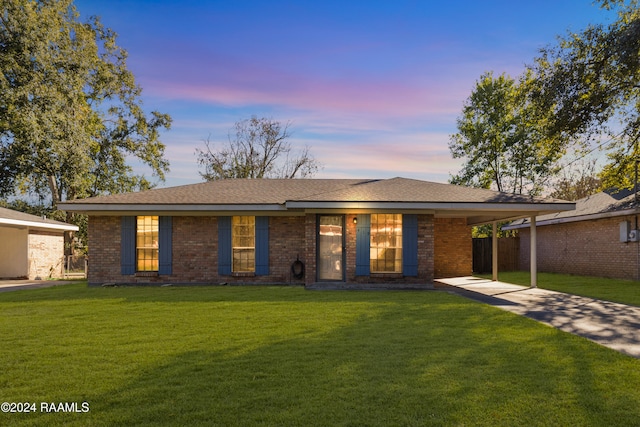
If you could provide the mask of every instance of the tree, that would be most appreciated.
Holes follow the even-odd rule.
[[[316,173],[320,165],[311,155],[308,146],[295,155],[292,151],[292,147],[288,139],[291,135],[289,122],[283,124],[272,119],[253,117],[236,122],[233,129],[228,136],[228,145],[216,150],[209,139],[205,140],[205,146],[204,150],[196,148],[197,161],[199,166],[204,168],[204,172],[199,173],[207,181],[231,178],[303,178],[311,176]]]
[[[3,0],[3,9],[0,13],[0,168],[0,195],[34,193],[42,198],[48,195],[54,208],[58,201],[151,187],[151,183],[142,175],[136,175],[126,161],[131,157],[150,167],[152,174],[162,180],[168,168],[168,161],[164,159],[164,146],[159,140],[159,130],[170,127],[171,118],[154,110],[148,117],[142,109],[141,89],[126,66],[127,52],[116,45],[116,33],[104,27],[97,16],[80,23],[78,13],[71,0]]]
[[[609,163],[603,169],[601,176],[604,187],[633,187],[634,165],[640,154],[638,143],[640,136],[640,10],[637,0],[600,0],[601,6],[606,9],[618,9],[618,19],[609,25],[590,25],[585,30],[559,38],[558,44],[544,49],[531,68],[536,75],[539,86],[532,99],[539,104],[553,111],[553,119],[549,122],[548,133],[551,137],[564,136],[579,137],[588,141],[606,135],[617,135],[609,146]]]
[[[461,117],[457,121],[458,133],[451,136],[449,146],[453,158],[466,158],[462,171],[450,179],[451,183],[486,188],[494,186],[499,191],[518,193],[540,194],[547,179],[557,171],[556,162],[563,154],[566,142],[559,139],[548,139],[543,132],[547,115],[534,104],[528,102],[527,95],[535,83],[530,72],[526,74],[517,81],[504,74],[496,78],[490,71],[481,76],[472,93],[465,103]]]
[[[573,201],[581,199],[596,193],[601,190],[601,181],[597,176],[595,160],[587,161],[584,160],[577,163],[570,164],[563,168],[560,177],[556,182],[552,184],[553,191],[550,193],[550,197],[566,200]]]

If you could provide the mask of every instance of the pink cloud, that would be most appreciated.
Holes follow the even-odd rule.
[[[344,178],[348,177],[377,178],[400,176],[443,182],[447,181],[450,175],[460,170],[461,162],[451,158],[447,145],[450,134],[425,130],[411,131],[404,130],[388,131],[354,130],[350,135],[339,132],[331,133],[332,124],[328,124],[326,135],[306,132],[307,124],[295,127],[293,136],[290,140],[295,150],[309,145],[312,153],[324,166],[315,177],[320,178]],[[201,139],[185,139],[177,138],[167,145],[167,157],[171,159],[171,169],[170,178],[166,185],[177,185],[201,181],[196,164],[195,147],[202,145]],[[226,130],[221,130],[215,139],[216,143],[224,143]]]
[[[320,174],[324,177],[339,177],[347,175],[365,177],[394,176],[406,176],[421,177],[425,179],[434,179],[442,182],[447,180],[450,174],[458,171],[460,167],[460,162],[451,158],[447,144],[449,134],[423,131],[414,133],[406,132],[399,132],[394,136],[387,135],[371,136],[363,143],[354,143],[348,140],[338,140],[328,144],[324,144],[320,141],[304,140],[306,144],[312,146],[312,151],[316,158],[326,166]]]
[[[455,84],[431,84],[380,80],[376,81],[362,81],[342,79],[333,80],[313,79],[304,80],[295,78],[290,85],[263,83],[259,85],[239,85],[234,82],[225,84],[214,82],[209,83],[147,82],[145,88],[154,95],[171,99],[195,101],[228,106],[267,105],[306,110],[329,110],[335,112],[353,112],[389,116],[414,116],[437,113],[442,114],[459,112],[462,100],[469,94],[466,90],[457,90]]]

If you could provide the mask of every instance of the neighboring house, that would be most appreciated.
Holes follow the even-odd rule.
[[[640,280],[640,248],[631,231],[638,229],[638,214],[640,213],[634,192],[628,190],[602,192],[576,201],[576,210],[539,216],[536,218],[537,232],[537,262],[539,271]],[[502,229],[517,229],[520,237],[520,269],[529,269],[529,260],[530,220],[519,220]]]
[[[302,283],[308,285],[325,282],[393,286],[431,286],[434,278],[472,274],[471,225],[574,208],[572,203],[401,178],[379,180],[345,179],[230,179],[162,189],[92,198],[61,203],[59,208],[89,214],[88,241],[90,259],[88,277],[90,284],[115,283]]]
[[[0,237],[2,241],[0,248],[0,278],[5,279],[9,278],[36,279],[59,278],[63,276],[64,256],[64,232],[79,231],[77,226],[32,215],[0,207]]]

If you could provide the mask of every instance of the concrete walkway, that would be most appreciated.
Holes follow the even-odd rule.
[[[536,288],[527,287],[473,277],[461,277],[448,279],[437,279],[436,289],[446,290],[499,307],[505,310],[528,317],[567,332],[587,338],[595,342],[640,359],[640,307],[632,306]]]

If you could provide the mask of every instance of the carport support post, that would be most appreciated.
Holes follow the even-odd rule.
[[[530,285],[533,289],[537,287],[537,246],[536,223],[536,216],[533,216],[529,219],[531,220],[530,231],[530,272],[531,280]]]
[[[492,224],[492,280],[497,282],[498,278],[498,251],[497,222],[494,221]]]

